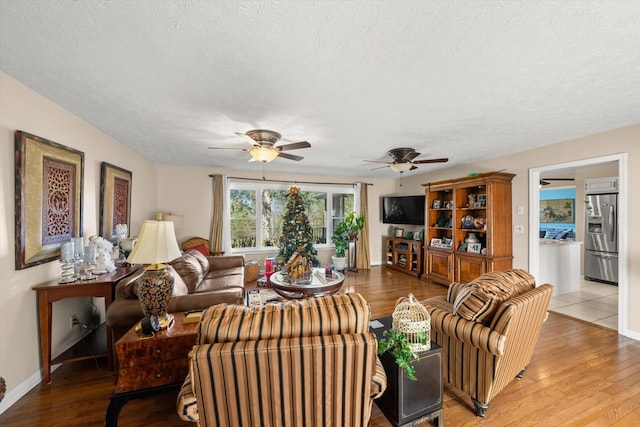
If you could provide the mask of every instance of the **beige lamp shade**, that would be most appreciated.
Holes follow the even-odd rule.
[[[132,264],[159,264],[171,261],[181,256],[181,252],[176,239],[174,228],[174,223],[171,221],[162,221],[146,220],[143,224],[137,242],[126,261]]]

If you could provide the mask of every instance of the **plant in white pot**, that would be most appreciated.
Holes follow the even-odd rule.
[[[336,251],[336,255],[331,257],[335,270],[345,270],[347,261],[346,252],[348,248],[350,237],[350,235],[354,237],[364,226],[364,214],[356,217],[354,212],[348,214],[342,222],[338,223],[332,236],[332,240],[335,246]]]

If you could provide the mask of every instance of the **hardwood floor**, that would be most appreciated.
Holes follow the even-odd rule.
[[[444,419],[448,426],[635,426],[640,425],[640,342],[620,336],[615,331],[552,313],[544,326],[531,363],[522,380],[515,380],[494,399],[485,419],[475,418],[469,397],[453,389],[445,388]],[[106,364],[103,358],[96,363],[90,360],[63,365],[53,373],[51,385],[38,385],[0,416],[0,426],[104,426],[104,417],[115,378],[115,374],[106,371]],[[343,290],[351,292],[360,292],[370,303],[373,318],[388,316],[392,313],[397,298],[412,293],[419,299],[446,293],[446,288],[425,282],[384,267],[375,267],[371,270],[348,274]],[[132,400],[123,407],[119,420],[119,426],[185,426],[194,425],[180,421],[175,412],[175,392],[165,392],[143,400]],[[370,426],[376,427],[392,426],[374,404]]]

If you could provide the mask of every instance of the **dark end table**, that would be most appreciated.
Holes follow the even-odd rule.
[[[417,380],[413,381],[398,367],[392,354],[387,352],[379,356],[387,376],[387,388],[383,395],[375,401],[376,404],[391,423],[395,426],[417,426],[431,420],[438,427],[444,426],[442,406],[443,401],[442,348],[438,345],[432,342],[430,350],[418,353],[418,358],[414,362]],[[371,330],[379,341],[383,338],[383,332],[392,328],[392,317],[377,319],[383,326],[374,327],[376,321],[372,321]]]

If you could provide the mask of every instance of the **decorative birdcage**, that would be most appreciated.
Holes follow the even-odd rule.
[[[413,352],[420,352],[430,350],[430,315],[424,306],[416,300],[413,294],[409,294],[408,298],[401,298],[397,303],[392,316],[392,327],[398,332],[405,334],[411,347]]]

